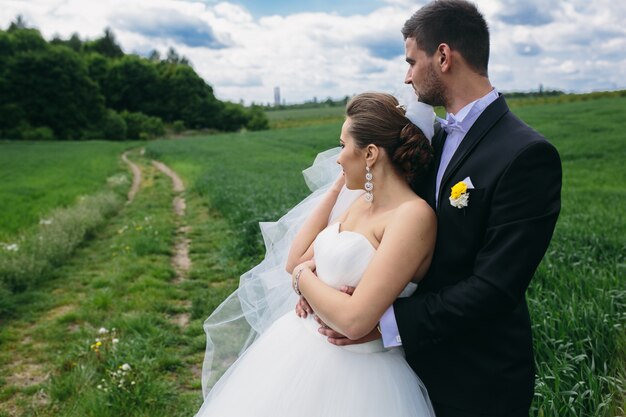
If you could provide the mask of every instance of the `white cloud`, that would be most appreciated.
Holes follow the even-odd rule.
[[[380,8],[371,13],[347,16],[330,13],[299,13],[286,16],[275,15],[256,18],[243,7],[232,3],[186,0],[112,0],[105,2],[90,0],[1,0],[0,25],[6,27],[19,13],[48,38],[56,34],[66,37],[77,31],[83,39],[99,36],[109,26],[126,52],[146,53],[154,48],[164,54],[170,46],[190,59],[195,69],[213,86],[217,96],[222,99],[268,102],[273,100],[273,88],[280,85],[282,96],[290,103],[313,98],[340,97],[366,90],[395,90],[401,85],[406,68],[403,56],[403,44],[400,30],[405,20],[426,1],[408,0],[381,0]],[[609,0],[530,1],[516,0],[477,0],[489,24],[492,38],[490,72],[493,84],[503,91],[536,89],[540,85],[570,91],[624,88],[626,33],[623,23],[626,18],[626,3]]]
[[[498,66],[509,66],[514,70],[513,79],[499,86],[502,90],[514,89],[521,90],[535,88],[541,83],[548,88],[556,88],[568,91],[585,91],[601,89],[625,88],[619,68],[626,66],[626,30],[623,25],[626,14],[626,8],[623,3],[618,3],[605,0],[597,0],[593,2],[575,0],[567,2],[552,2],[544,3],[553,6],[550,15],[551,21],[540,25],[512,25],[488,15],[493,19],[491,26],[493,43],[492,50],[492,63]],[[524,46],[540,48],[538,53],[524,54]],[[598,63],[612,61],[612,66]]]

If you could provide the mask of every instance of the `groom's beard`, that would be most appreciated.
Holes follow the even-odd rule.
[[[442,106],[447,107],[446,88],[442,81],[432,67],[428,67],[428,70],[425,76],[420,90],[416,91],[419,101],[432,106]]]

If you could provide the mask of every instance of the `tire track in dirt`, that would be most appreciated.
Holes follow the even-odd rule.
[[[180,220],[180,224],[177,230],[175,241],[174,252],[172,259],[172,263],[175,273],[175,278],[174,283],[179,284],[186,279],[188,272],[191,267],[191,261],[189,257],[189,246],[191,241],[188,237],[190,229],[186,224],[184,219],[186,212],[186,202],[183,195],[185,187],[183,182],[176,172],[163,163],[152,159],[153,166],[172,180],[172,188],[175,194],[172,205],[174,211]],[[189,324],[190,317],[189,313],[182,313],[172,317],[172,321],[181,327],[185,327]]]
[[[128,153],[131,151],[127,151],[122,154],[122,160],[128,165],[131,170],[133,174],[133,179],[131,188],[128,193],[128,203],[132,202],[140,187],[142,178],[141,171],[138,165],[137,165],[128,159]]]

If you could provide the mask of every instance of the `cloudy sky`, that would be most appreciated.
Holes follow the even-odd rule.
[[[196,70],[214,89],[219,99],[250,102],[272,102],[274,87],[280,86],[282,98],[288,103],[330,97],[337,98],[367,90],[395,91],[399,89],[406,69],[401,28],[405,20],[426,1],[399,0],[234,0],[228,1],[194,0],[0,0],[0,25],[4,30],[17,15],[22,15],[28,25],[37,27],[48,40],[56,35],[66,38],[76,31],[82,39],[100,37],[106,27],[111,28],[125,52],[146,55],[154,48],[164,54],[170,46],[189,59]],[[626,0],[476,0],[487,20],[491,30],[490,79],[502,91],[525,91],[538,89],[541,83],[545,89],[559,89],[569,92],[626,89]]]

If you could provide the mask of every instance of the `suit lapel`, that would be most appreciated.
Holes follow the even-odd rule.
[[[500,95],[497,99],[486,108],[469,130],[452,157],[444,173],[440,184],[439,195],[439,206],[441,203],[444,186],[450,178],[471,153],[497,121],[510,110],[505,101],[504,96]]]

